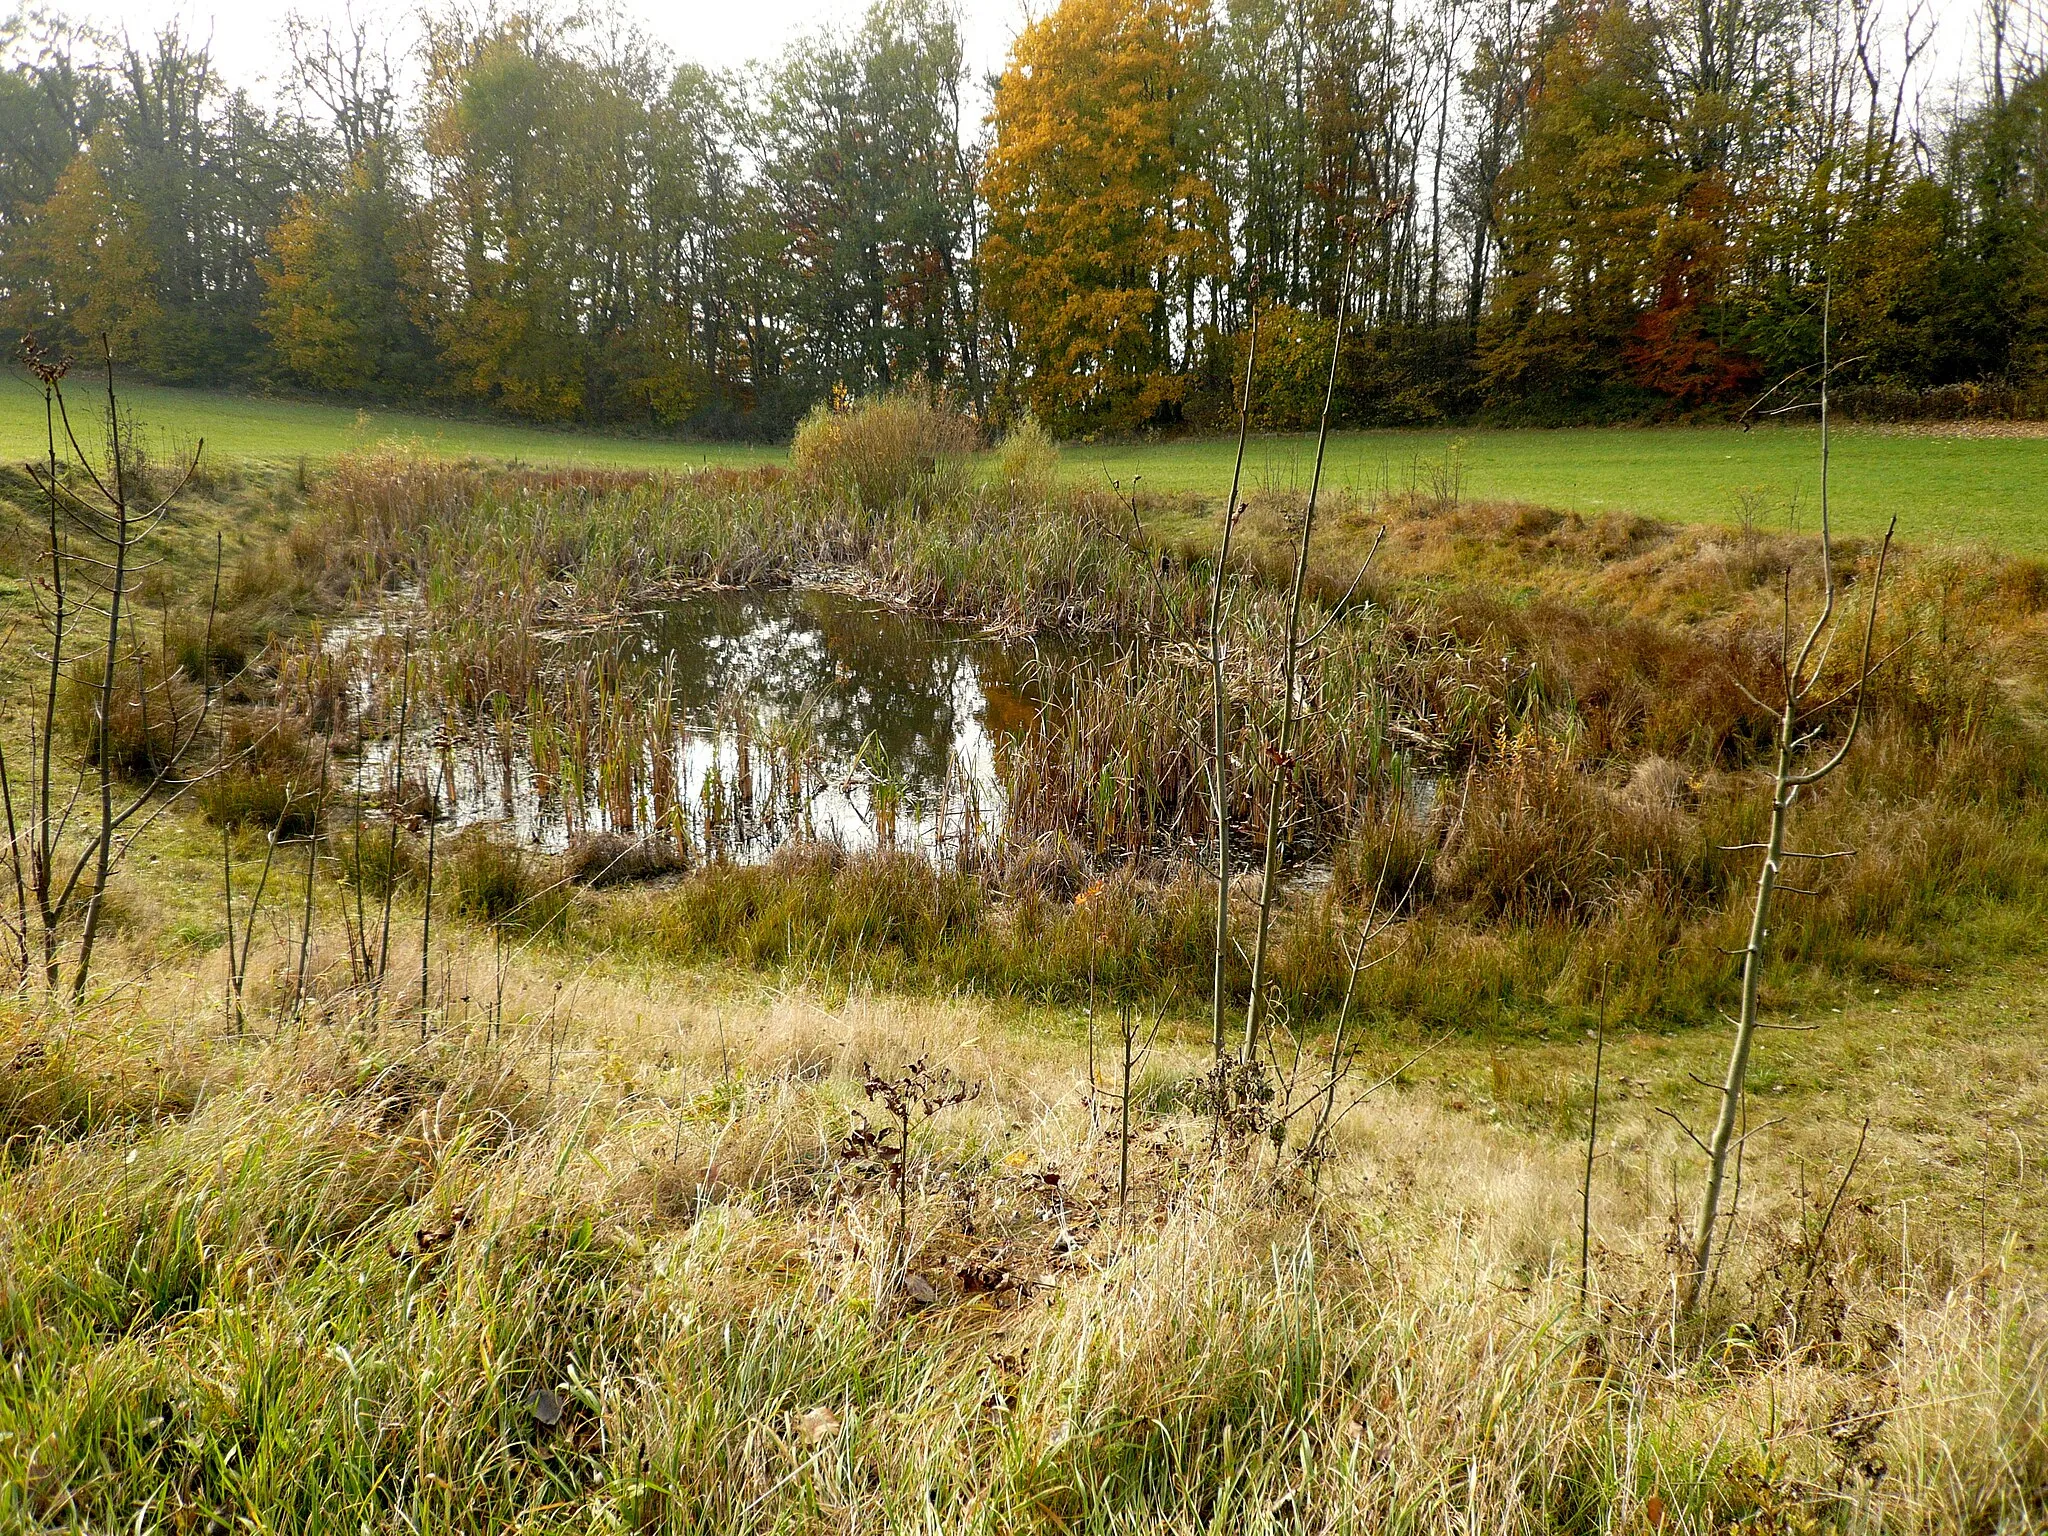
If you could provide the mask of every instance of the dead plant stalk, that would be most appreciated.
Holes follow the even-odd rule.
[[[1242,1056],[1248,1062],[1255,1059],[1264,1016],[1272,913],[1278,889],[1281,829],[1287,814],[1293,775],[1293,733],[1297,706],[1296,692],[1301,655],[1300,622],[1312,538],[1329,433],[1332,401],[1349,296],[1349,266],[1340,288],[1315,457],[1291,579],[1283,645],[1281,719],[1273,753],[1273,775],[1265,812],[1262,874]],[[1221,944],[1226,936],[1219,919],[1219,969],[1222,963]],[[1226,897],[1228,873],[1224,871]]]
[[[1224,636],[1229,565],[1234,529],[1243,510],[1239,504],[1258,332],[1256,311],[1250,323],[1233,474],[1212,575],[1207,624],[1207,657],[1211,678],[1213,740],[1209,784],[1215,832],[1217,889],[1212,984],[1212,1041],[1215,1064],[1220,1074],[1225,1051],[1227,964],[1229,951],[1230,859],[1230,807],[1229,702]]]

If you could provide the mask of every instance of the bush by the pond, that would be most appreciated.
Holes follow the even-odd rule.
[[[997,450],[995,481],[1015,499],[1042,504],[1051,497],[1058,466],[1058,450],[1055,441],[1034,416],[1026,414],[1007,430]]]
[[[850,494],[866,509],[880,511],[908,501],[923,503],[957,489],[964,481],[968,458],[979,445],[975,423],[923,390],[906,389],[858,400],[844,409],[828,403],[816,407],[799,427],[791,447],[791,468],[809,485]]]
[[[173,767],[181,750],[189,758],[194,742],[194,728],[205,708],[204,692],[176,667],[167,668],[157,655],[124,656],[115,668],[107,733],[108,760],[116,775],[132,781],[149,781]],[[87,767],[98,766],[102,672],[96,668],[80,667],[66,672],[60,691],[60,717]]]
[[[308,836],[319,823],[323,792],[321,754],[313,746],[299,717],[282,710],[234,710],[225,713],[220,724],[220,765],[198,784],[193,792],[207,821],[219,827],[252,827],[287,837]]]
[[[330,837],[329,846],[338,878],[347,886],[360,889],[366,897],[381,900],[389,889],[406,887],[423,874],[425,866],[425,839],[415,840],[386,823],[367,823]]]
[[[437,852],[436,882],[450,912],[494,925],[504,922],[528,903],[541,884],[525,853],[501,840],[487,827],[473,827],[441,843]]]
[[[608,832],[574,837],[561,860],[563,877],[574,884],[598,887],[627,884],[678,872],[684,867],[684,858],[671,842],[659,837],[634,837]]]
[[[1509,744],[1492,770],[1466,787],[1431,871],[1431,895],[1475,918],[1525,923],[1578,918],[1614,911],[1641,889],[1683,900],[1714,893],[1719,856],[1702,844],[1699,827],[1671,806],[1609,789],[1571,763],[1553,743],[1532,734]]]

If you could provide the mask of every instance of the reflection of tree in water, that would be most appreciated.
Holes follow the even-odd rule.
[[[843,770],[867,744],[914,797],[940,785],[962,736],[1008,738],[1028,722],[1033,708],[1030,652],[966,634],[957,626],[918,620],[834,592],[709,592],[669,606],[636,628],[625,642],[630,658],[657,668],[668,657],[678,705],[697,732],[712,732],[720,703],[736,698],[764,715],[805,723],[827,761]]]

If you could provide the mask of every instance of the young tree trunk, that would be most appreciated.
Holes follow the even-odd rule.
[[[1681,1283],[1680,1310],[1690,1316],[1700,1303],[1716,1236],[1720,1202],[1730,1154],[1741,1145],[1736,1134],[1756,1032],[1760,1029],[1759,988],[1768,948],[1773,900],[1786,859],[1832,857],[1789,851],[1785,845],[1790,815],[1802,791],[1824,780],[1841,766],[1856,740],[1864,710],[1881,588],[1896,521],[1887,529],[1878,551],[1849,726],[1839,747],[1819,766],[1801,771],[1798,756],[1813,737],[1807,703],[1819,683],[1836,624],[1837,594],[1833,571],[1829,499],[1829,389],[1831,368],[1828,330],[1831,291],[1824,297],[1819,395],[1820,457],[1820,553],[1824,597],[1821,610],[1796,654],[1791,649],[1790,576],[1786,577],[1785,632],[1779,662],[1783,701],[1778,715],[1771,818],[1743,961],[1740,1008],[1713,1132],[1703,1146],[1708,1162],[1707,1181],[1691,1242],[1688,1271]]]
[[[98,829],[92,881],[87,898],[72,991],[74,1003],[84,996],[111,866],[114,833],[113,772],[111,761],[111,723],[120,652],[120,627],[131,535],[127,487],[110,346],[103,340],[106,361],[109,450],[112,479],[110,501],[113,553],[107,608],[108,628],[99,689],[97,749]]]
[[[54,994],[61,983],[57,928],[59,915],[52,896],[56,858],[56,823],[53,813],[53,749],[58,691],[61,684],[67,610],[55,439],[57,398],[55,378],[44,372],[46,414],[48,513],[47,533],[52,595],[51,647],[44,679],[41,743],[32,758],[32,770],[38,777],[31,793],[33,823],[31,878],[39,917],[46,988]]]
[[[1226,586],[1233,532],[1239,515],[1238,499],[1248,432],[1248,420],[1257,342],[1256,299],[1249,330],[1237,445],[1230,492],[1224,508],[1222,529],[1213,572],[1208,617],[1207,656],[1212,682],[1212,752],[1209,775],[1212,813],[1216,837],[1216,876],[1217,884],[1212,983],[1212,1041],[1215,1063],[1220,1071],[1226,1049],[1226,982],[1229,947],[1230,853],[1229,700],[1224,642]]]
[[[1700,1283],[1711,1261],[1721,1193],[1744,1091],[1752,1047],[1759,1022],[1758,995],[1775,888],[1783,861],[1785,834],[1792,803],[1798,792],[1792,773],[1792,744],[1796,705],[1788,701],[1781,716],[1771,819],[1743,961],[1740,1008],[1714,1130],[1708,1145],[1708,1177],[1693,1235],[1683,1305],[1687,1312],[1697,1305]]]
[[[1321,478],[1325,458],[1334,388],[1350,289],[1347,276],[1340,284],[1333,340],[1314,463],[1290,587],[1288,615],[1284,637],[1281,719],[1273,778],[1266,809],[1260,902],[1256,928],[1242,1058],[1248,1061],[1255,1057],[1263,1016],[1272,909],[1277,895],[1281,827],[1286,817],[1292,781],[1292,755],[1298,666],[1300,657],[1299,624]]]

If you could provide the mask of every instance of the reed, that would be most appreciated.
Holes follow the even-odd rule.
[[[671,873],[753,857],[816,832],[807,814],[828,767],[806,725],[729,700],[718,708],[726,755],[694,769],[672,677],[614,643],[616,619],[693,585],[831,578],[907,607],[1006,630],[1106,635],[1081,661],[1045,664],[1036,685],[1045,707],[1001,750],[1002,804],[906,805],[889,764],[855,765],[880,843],[914,847],[978,889],[931,943],[832,921],[812,875],[701,873],[665,941],[706,956],[725,944],[750,962],[1021,995],[1070,996],[1078,980],[1061,904],[1123,870],[1178,912],[1188,871],[1214,846],[1205,632],[1214,574],[1198,551],[1165,552],[1134,534],[1130,505],[1086,490],[1034,501],[1009,480],[873,504],[830,476],[719,472],[683,477],[485,470],[386,456],[345,461],[314,495],[317,539],[295,534],[280,561],[301,591],[347,591],[388,616],[272,647],[277,704],[345,755],[361,731],[382,804],[409,816],[414,801],[536,808],[563,841],[620,838],[645,852],[616,867]],[[1388,526],[1380,572],[1360,584],[1328,560],[1306,573],[1285,821],[1275,832],[1282,870],[1333,869],[1329,886],[1282,893],[1279,980],[1305,1018],[1342,994],[1323,946],[1392,847],[1423,939],[1365,981],[1361,1010],[1493,1026],[1525,1008],[1581,1007],[1590,955],[1612,960],[1616,1001],[1669,1021],[1705,1018],[1725,995],[1711,952],[1728,941],[1729,869],[1720,848],[1755,839],[1747,808],[1772,723],[1754,703],[1773,617],[1768,565],[1800,595],[1819,575],[1787,541],[1394,497],[1369,508],[1337,495],[1326,516],[1340,543],[1368,512]],[[1950,925],[1996,911],[1982,942],[2004,944],[2030,894],[2048,755],[2028,712],[2027,578],[1998,560],[1908,553],[1877,638],[1866,736],[1814,811],[1832,836],[1885,842],[1887,855],[1843,870],[1784,919],[1785,967],[1809,978],[1939,966],[1962,943]],[[1225,690],[1232,846],[1264,844],[1287,658],[1284,548],[1302,508],[1270,492],[1252,498]],[[1178,920],[1156,964],[1138,967],[1160,987],[1191,996]],[[1481,595],[1465,578],[1515,571],[1537,590],[1526,602]],[[774,917],[719,915],[712,888],[730,879]],[[1837,547],[1838,579],[1858,582],[1873,551]],[[404,783],[393,781],[397,724],[413,718]],[[1815,716],[1823,734],[1843,727],[1840,709]]]

